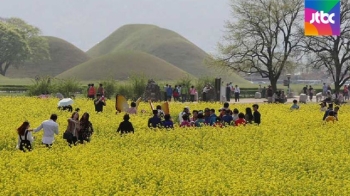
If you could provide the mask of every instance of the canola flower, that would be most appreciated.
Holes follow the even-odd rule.
[[[350,158],[350,134],[349,129],[350,109],[348,105],[341,107],[339,114],[340,122],[323,124],[322,119],[323,114],[316,104],[301,105],[301,109],[297,111],[290,111],[290,105],[261,104],[259,109],[262,115],[262,124],[258,126],[251,125],[236,127],[216,128],[212,127],[194,128],[181,128],[177,125],[174,130],[151,130],[147,128],[147,121],[151,114],[148,103],[141,103],[139,110],[147,110],[146,114],[131,115],[131,121],[135,128],[135,133],[121,137],[116,130],[124,114],[115,115],[114,101],[108,100],[103,113],[95,114],[92,100],[76,99],[74,106],[81,109],[80,115],[88,111],[95,130],[91,143],[80,145],[70,148],[62,137],[67,125],[67,120],[70,116],[69,112],[57,110],[57,99],[42,99],[23,97],[1,97],[0,113],[2,118],[0,124],[0,195],[350,195],[350,172],[349,168]],[[17,138],[16,129],[24,120],[28,120],[33,128],[39,126],[42,121],[48,119],[51,113],[57,113],[60,132],[52,149],[48,149],[40,145],[42,132],[35,134],[36,139],[33,152],[24,153],[15,149]],[[186,104],[192,109],[202,109],[206,107],[218,109],[223,106],[218,103],[201,103],[197,104]],[[176,119],[179,113],[185,105],[181,103],[170,103],[171,116]],[[242,111],[253,104],[236,104],[229,107]]]

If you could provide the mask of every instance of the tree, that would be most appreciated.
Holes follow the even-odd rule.
[[[5,76],[7,70],[10,66],[14,66],[18,68],[25,62],[35,62],[49,58],[49,46],[47,41],[44,37],[40,37],[41,32],[38,28],[30,25],[26,23],[22,20],[17,18],[12,18],[8,19],[4,19],[0,20],[0,74]]]
[[[235,21],[226,23],[226,28],[228,32],[224,39],[227,44],[219,44],[219,48],[221,56],[217,58],[224,66],[228,66],[236,71],[246,73],[257,73],[265,78],[269,78],[273,90],[277,91],[277,81],[289,60],[298,56],[297,48],[301,39],[298,35],[297,27],[296,23],[300,21],[303,8],[303,0],[232,0],[231,4],[233,17]]]
[[[335,86],[335,90],[339,92],[341,86],[345,84],[350,78],[350,25],[350,3],[346,0],[341,0],[341,6],[340,19],[341,29],[340,36],[309,36],[305,37],[303,41],[304,45],[305,51],[308,57],[308,63],[315,68],[326,68],[333,80]]]

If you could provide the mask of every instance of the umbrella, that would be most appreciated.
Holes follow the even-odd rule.
[[[75,102],[70,98],[65,98],[61,100],[58,102],[58,107],[69,106],[67,105],[71,105]]]

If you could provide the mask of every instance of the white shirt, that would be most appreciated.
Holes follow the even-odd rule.
[[[240,91],[239,87],[235,87],[234,93],[235,92],[236,93],[240,93]]]
[[[34,141],[34,139],[32,133],[33,132],[28,131],[27,138],[28,142],[29,140],[32,145]],[[18,136],[18,140],[16,148],[19,148],[21,140],[21,139],[24,140],[25,140],[25,135],[21,135],[23,136]]]
[[[211,88],[204,87],[203,89],[203,93],[207,93],[210,89]]]
[[[33,130],[33,132],[37,132],[41,130],[42,129],[44,130],[44,134],[42,139],[42,143],[47,144],[52,144],[54,141],[54,134],[59,135],[58,124],[52,120],[47,120],[43,122],[42,123],[40,126]]]

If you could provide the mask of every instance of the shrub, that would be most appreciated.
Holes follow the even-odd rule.
[[[132,75],[129,80],[130,80],[131,84],[131,88],[133,92],[133,94],[132,99],[136,99],[144,94],[145,88],[146,88],[148,79],[142,74],[134,74],[136,75]]]
[[[27,93],[30,96],[37,96],[41,94],[49,94],[53,92],[54,90],[54,86],[52,82],[50,77],[44,77],[42,78],[38,78],[32,82],[35,84],[29,86]]]
[[[100,83],[103,84],[104,89],[105,93],[104,93],[105,95],[104,96],[109,99],[114,96],[115,96],[115,95],[117,91],[117,84],[116,80],[115,80],[111,78],[112,79],[105,80]]]
[[[77,92],[81,93],[82,91],[82,86],[78,80],[70,78],[72,79],[64,79],[60,80],[56,79],[55,82],[55,86],[54,93],[60,93],[65,97],[70,97],[76,93]]]

